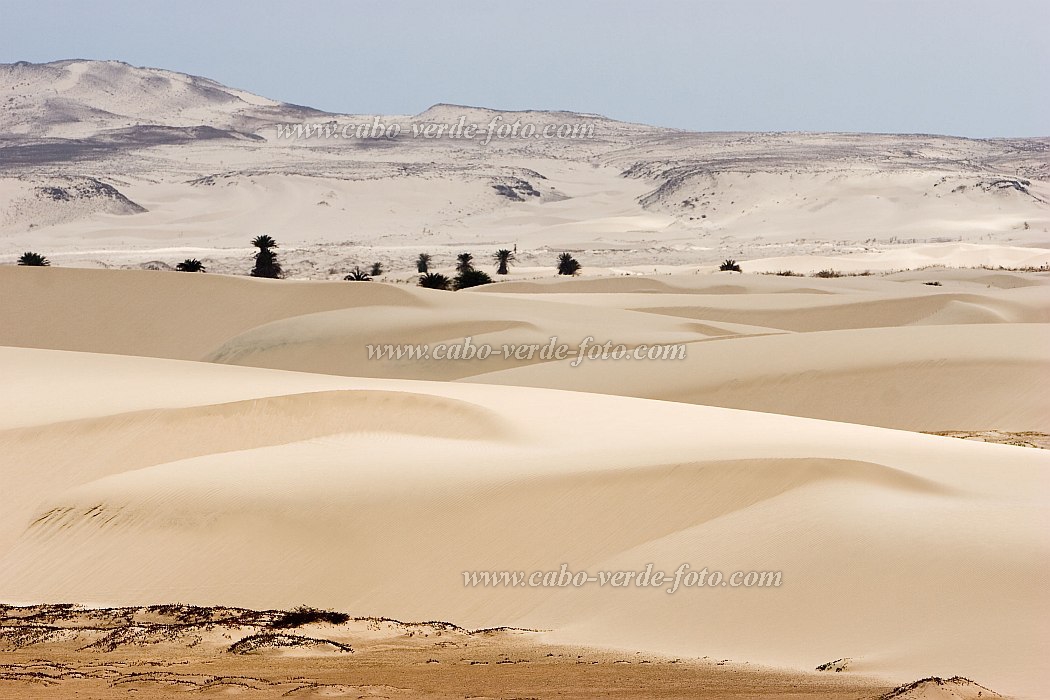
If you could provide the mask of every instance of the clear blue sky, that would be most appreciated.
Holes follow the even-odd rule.
[[[0,0],[0,62],[56,60],[66,58],[113,59],[196,74],[270,97],[336,112],[415,114],[434,103],[447,102],[499,108],[563,109],[598,113],[624,120],[699,130],[766,130],[920,132],[975,136],[1050,136],[1050,1],[834,0],[604,1],[452,2],[393,0],[261,2],[108,0],[93,2]]]

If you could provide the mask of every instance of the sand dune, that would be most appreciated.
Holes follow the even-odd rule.
[[[545,345],[555,336],[565,342],[579,342],[581,330],[605,337],[614,337],[634,346],[643,343],[691,343],[735,332],[695,321],[662,317],[616,309],[592,309],[529,299],[499,298],[428,293],[420,297],[430,302],[426,307],[382,306],[340,310],[300,316],[260,326],[230,339],[200,359],[214,362],[345,375],[438,380],[459,379],[498,369],[520,366],[523,362],[511,357],[493,355],[482,361],[444,361],[437,359],[378,359],[370,357],[368,345],[463,344],[468,337],[473,345],[489,344],[497,348],[527,344]],[[542,361],[538,356],[526,361],[530,364]]]
[[[10,502],[27,505],[4,512],[0,599],[133,603],[163,600],[279,606],[300,602],[421,619],[450,619],[469,626],[510,625],[552,630],[550,639],[723,657],[808,668],[843,655],[859,659],[858,668],[901,678],[961,673],[1008,692],[1033,692],[1047,680],[1037,661],[1045,647],[1046,511],[1048,456],[1042,451],[727,409],[524,388],[331,377],[170,361],[4,348],[0,367],[14,398],[3,414],[5,451],[55,429],[40,388],[54,382],[87,401],[63,407],[66,440],[21,453],[9,484]],[[556,569],[564,562],[575,570],[643,569],[648,562],[671,572],[682,563],[724,571],[781,570],[781,588],[664,591],[609,587],[493,589],[463,587],[463,570]],[[117,465],[99,454],[99,420],[121,423],[152,450],[127,451]],[[270,396],[344,417],[345,425],[318,425],[313,410],[297,410],[277,425],[255,399]],[[116,392],[108,380],[117,366],[123,380],[150,392]],[[440,422],[409,420],[415,409]],[[47,481],[35,475],[52,464]]]
[[[1049,686],[1050,473],[1050,271],[1050,173],[1046,138],[970,139],[928,135],[687,133],[569,112],[505,112],[440,103],[418,115],[377,117],[406,130],[396,138],[281,137],[276,125],[370,123],[373,116],[324,114],[191,76],[113,62],[0,65],[0,180],[0,264],[31,250],[50,257],[53,268],[0,266],[0,650],[0,696],[37,697],[247,693],[263,696],[495,697],[680,695],[700,688],[733,697],[948,698],[1043,695]],[[584,138],[471,140],[421,137],[413,128],[462,119],[482,125],[496,118],[588,130]],[[500,283],[453,293],[417,288],[416,256],[431,253],[431,269],[450,275],[461,252],[492,273],[499,248],[518,256]],[[586,338],[598,345],[681,347],[682,360],[573,360],[512,351],[554,342],[575,352]],[[468,342],[500,350],[482,361],[371,355],[379,345],[421,352]],[[275,235],[286,280],[249,279],[255,234]],[[351,618],[282,626],[280,610],[301,604],[347,611]],[[349,269],[379,262],[386,271],[375,282],[342,282]],[[578,257],[583,274],[562,280],[554,269],[560,252]],[[472,572],[521,577],[525,585],[472,585]],[[204,261],[208,274],[163,272],[190,256]],[[7,606],[66,601],[102,609]],[[742,261],[744,274],[717,271],[727,257]],[[669,577],[657,585],[637,585],[655,570]],[[723,579],[695,586],[700,571]]]
[[[493,368],[491,364],[432,362],[390,364],[368,360],[367,344],[458,342],[469,335],[480,343],[546,343],[554,334],[574,341],[583,327],[631,342],[688,342],[716,337],[724,332],[707,324],[616,309],[592,309],[529,299],[501,299],[383,284],[295,282],[148,272],[0,267],[0,286],[11,303],[0,307],[0,343],[8,345],[203,360],[339,374],[436,379],[457,378]]]
[[[1042,274],[939,270],[939,288],[921,284],[921,273],[902,273],[886,278],[805,279],[755,275],[683,275],[546,282],[509,282],[466,293],[450,293],[377,283],[286,282],[154,272],[0,268],[0,285],[13,303],[0,307],[0,342],[8,345],[164,357],[349,376],[470,381],[566,389],[713,405],[923,431],[1047,431],[1048,286]],[[523,359],[500,355],[473,361],[370,357],[369,345],[484,344],[495,346],[546,345],[552,337],[574,348],[587,337],[633,348],[641,344],[684,345],[685,360],[636,362]]]
[[[357,284],[267,280],[209,275],[162,274],[150,271],[105,271],[61,268],[41,269],[0,266],[0,284],[9,303],[0,306],[0,342],[9,345],[199,359],[236,337],[271,323],[332,311],[362,315],[357,325],[379,342],[398,334],[425,342],[464,337],[459,333],[496,334],[503,330],[532,328],[538,336],[576,324],[584,335],[589,325],[600,331],[617,328],[653,339],[654,331],[695,340],[721,335],[936,324],[1049,323],[1050,278],[1043,274],[973,270],[934,270],[875,277],[820,279],[722,273],[501,282],[454,295],[392,284]],[[338,313],[317,327],[339,326]],[[428,317],[433,330],[424,330]]]
[[[981,271],[932,270],[881,277],[818,279],[753,275],[711,274],[640,278],[605,278],[565,281],[515,281],[479,289],[475,293],[509,293],[599,307],[612,307],[698,320],[730,322],[798,332],[852,328],[866,328],[924,324],[1023,323],[1050,322],[1048,277],[1041,274],[997,273]],[[935,287],[924,282],[939,282]]]
[[[728,407],[922,431],[951,430],[943,426],[998,426],[1007,431],[1048,431],[1050,415],[1050,324],[1000,324],[973,326],[927,326],[781,334],[690,344],[685,360],[665,362],[669,367],[654,368],[651,362],[628,362],[612,369],[601,359],[572,366],[573,359],[474,375],[469,381],[566,389]]]
[[[0,285],[4,290],[4,304],[0,306],[2,343],[7,345],[195,359],[238,333],[278,319],[328,310],[360,306],[395,305],[405,307],[425,304],[417,291],[386,285],[338,285],[303,282],[282,283],[269,280],[202,275],[187,280],[185,275],[138,271],[99,271],[79,269],[40,269],[0,266]]]

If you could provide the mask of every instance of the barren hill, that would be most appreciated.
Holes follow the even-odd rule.
[[[580,250],[586,270],[650,263],[661,265],[708,264],[725,256],[752,259],[802,252],[830,255],[883,251],[921,243],[974,242],[1032,246],[1050,242],[1050,138],[986,140],[926,135],[766,133],[697,133],[620,122],[597,115],[540,111],[507,112],[447,104],[436,105],[415,116],[330,114],[262,97],[203,78],[111,61],[62,61],[45,64],[15,63],[0,68],[0,263],[29,248],[47,251],[57,263],[84,266],[132,265],[156,259],[158,250],[194,252],[207,258],[213,270],[235,270],[248,237],[265,230],[301,255],[289,268],[291,276],[323,278],[339,273],[331,244],[408,271],[417,251],[490,250],[517,244],[524,255],[565,249]],[[69,182],[98,181],[137,206],[117,208],[78,194]],[[56,188],[68,190],[69,198],[46,196]],[[377,122],[397,130],[374,134]]]

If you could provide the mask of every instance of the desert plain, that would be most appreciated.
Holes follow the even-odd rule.
[[[0,264],[0,322],[0,697],[527,697],[1042,698],[1050,687],[1050,160],[1050,139],[968,139],[923,135],[690,133],[567,113],[506,113],[441,104],[420,115],[381,117],[407,126],[397,139],[280,139],[275,123],[365,123],[375,115],[327,115],[180,74],[110,62],[0,65]],[[773,586],[570,585],[469,585],[469,572],[673,572],[778,572]],[[410,136],[412,123],[453,123],[461,116],[483,125],[494,119],[592,125],[587,139],[461,141]],[[464,251],[496,282],[457,291],[419,288],[416,256],[430,253],[433,270],[452,277]],[[516,356],[512,349],[552,343],[624,346],[625,358]],[[375,355],[377,346],[499,349],[483,360]],[[283,279],[251,278],[254,235],[275,237]],[[344,281],[352,266],[383,265],[370,281]],[[494,274],[496,250],[516,250],[509,275]],[[637,357],[640,346],[679,347],[676,357]],[[48,256],[48,268],[12,264],[27,250]],[[579,275],[555,274],[560,253],[580,260]],[[174,272],[183,258],[199,258],[207,273]]]

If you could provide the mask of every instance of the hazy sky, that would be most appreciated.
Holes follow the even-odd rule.
[[[563,109],[599,113],[618,119],[698,130],[768,130],[918,132],[978,136],[1050,135],[1050,1],[832,0],[625,1],[433,2],[398,0],[249,2],[109,0],[94,2],[0,0],[0,62],[57,60],[67,58],[114,59],[201,75],[269,97],[335,112],[414,114],[439,101],[499,108]]]

